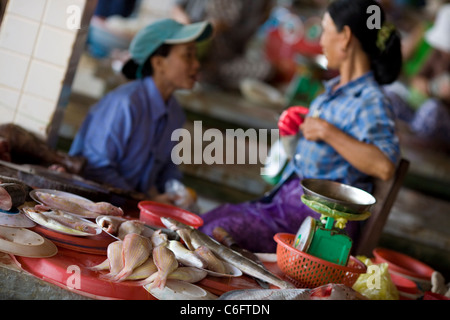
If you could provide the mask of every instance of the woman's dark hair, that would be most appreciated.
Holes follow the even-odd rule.
[[[369,57],[376,81],[380,84],[389,84],[396,80],[401,71],[402,65],[401,40],[397,30],[391,32],[384,42],[384,48],[380,49],[377,45],[377,39],[380,28],[384,23],[386,18],[383,10],[377,2],[373,0],[336,0],[329,5],[327,10],[337,27],[338,31],[342,31],[343,27],[347,25],[359,41],[364,51]],[[379,18],[380,25],[377,27],[368,23],[374,14],[379,14],[380,16],[375,18]],[[379,10],[372,11],[370,6],[377,6]]]
[[[154,51],[147,59],[144,63],[144,66],[142,70],[142,78],[153,75],[153,69],[151,65],[151,58],[155,56],[160,56],[167,57],[169,54],[172,46],[168,44],[163,44]],[[124,65],[121,70],[123,75],[128,79],[133,80],[137,78],[137,74],[139,66],[133,59],[129,59]]]

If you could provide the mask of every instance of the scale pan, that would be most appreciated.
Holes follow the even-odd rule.
[[[316,201],[334,210],[347,213],[357,214],[361,214],[369,211],[370,207],[376,203],[376,199],[369,193],[361,189],[344,184],[338,182],[320,179],[304,179],[300,182],[305,194],[308,198],[308,199]]]

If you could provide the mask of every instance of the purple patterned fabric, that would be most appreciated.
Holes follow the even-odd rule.
[[[273,238],[275,234],[283,232],[287,233],[296,234],[302,222],[307,216],[311,216],[317,219],[321,216],[301,202],[303,192],[299,179],[295,178],[283,184],[270,202],[264,203],[262,200],[253,202],[246,202],[238,204],[225,204],[203,215],[204,225],[200,230],[211,236],[215,227],[220,226],[224,228],[236,241],[240,246],[254,252],[276,252],[276,244]],[[350,237],[355,240],[359,232],[360,222],[348,221],[346,230]]]

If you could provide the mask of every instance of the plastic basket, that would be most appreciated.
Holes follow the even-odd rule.
[[[334,283],[343,284],[351,288],[361,273],[365,273],[367,268],[362,262],[351,256],[346,267],[332,263],[298,250],[291,246],[296,235],[284,233],[279,233],[274,236],[274,239],[277,243],[277,264],[281,271],[292,281],[299,287],[308,288],[313,288],[330,283]]]

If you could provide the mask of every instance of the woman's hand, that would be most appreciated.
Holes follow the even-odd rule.
[[[322,141],[328,144],[332,147],[344,158],[357,169],[369,175],[383,180],[387,180],[391,178],[395,171],[395,166],[390,160],[379,148],[374,145],[359,141],[348,135],[333,125],[322,119],[318,118],[313,118],[307,117],[300,127],[305,139],[312,141]]]
[[[311,117],[307,117],[304,121],[300,126],[300,130],[301,130],[304,137],[308,140],[315,141],[319,141],[321,140],[326,141],[328,136],[332,130],[336,129],[335,127],[326,121],[320,118]]]

